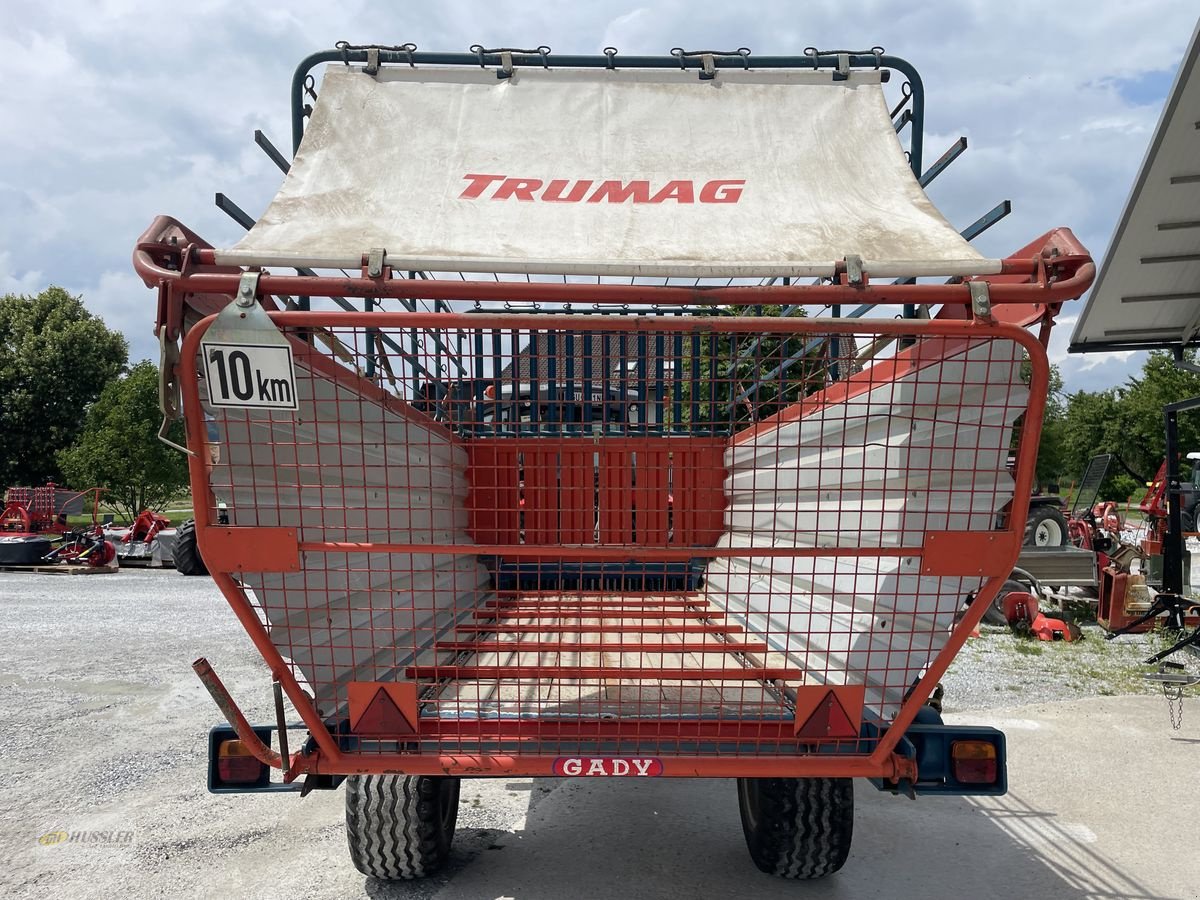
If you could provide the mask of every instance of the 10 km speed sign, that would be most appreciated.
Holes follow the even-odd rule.
[[[210,405],[217,407],[250,408],[293,410],[298,409],[294,366],[291,347],[285,343],[278,344],[217,343],[201,342]]]

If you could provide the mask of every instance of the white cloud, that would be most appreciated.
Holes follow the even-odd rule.
[[[8,251],[0,251],[0,295],[11,294],[18,294],[29,295],[39,293],[44,287],[42,271],[37,270],[27,270],[20,272],[16,271],[13,265],[12,254]]]
[[[1013,200],[1014,213],[977,242],[988,255],[1006,255],[1054,226],[1069,225],[1098,257],[1105,249],[1163,101],[1134,97],[1122,86],[1175,69],[1194,24],[1195,8],[1172,0],[1051,4],[945,0],[904,7],[873,0],[862,2],[699,4],[676,0],[654,3],[583,2],[560,7],[530,2],[399,5],[391,9],[305,0],[274,8],[211,0],[155,13],[135,2],[10,2],[0,51],[0,148],[0,290],[34,291],[52,282],[83,293],[89,306],[128,334],[136,356],[155,352],[148,330],[156,298],[132,276],[128,259],[135,239],[158,212],[174,215],[215,243],[232,243],[240,231],[211,205],[214,192],[224,191],[253,215],[262,209],[279,183],[278,170],[250,143],[253,130],[261,127],[284,150],[291,144],[287,93],[293,67],[305,55],[343,38],[356,42],[417,42],[422,49],[465,50],[469,44],[551,46],[556,53],[596,52],[609,43],[624,53],[666,53],[672,47],[731,49],[747,45],[757,54],[801,54],[809,44],[824,48],[881,46],[912,61],[923,74],[927,98],[926,161],[932,161],[960,134],[968,134],[972,148],[932,185],[931,196],[961,228],[1002,199]],[[1058,327],[1051,349],[1071,388],[1120,382],[1138,359],[1065,357],[1066,327]]]

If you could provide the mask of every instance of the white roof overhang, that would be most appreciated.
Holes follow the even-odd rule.
[[[1200,335],[1200,64],[1200,29],[1197,25],[1092,291],[1071,337],[1070,351],[1080,352],[1177,347],[1195,343]]]

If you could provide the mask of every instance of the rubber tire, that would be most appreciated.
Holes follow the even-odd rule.
[[[1027,518],[1023,546],[1066,546],[1069,542],[1069,531],[1066,519],[1060,510],[1051,506],[1039,506],[1032,508]],[[1052,521],[1059,529],[1059,544],[1037,544],[1037,532],[1040,525],[1047,521]]]
[[[1009,592],[1029,592],[1028,586],[1014,579],[1008,579],[1004,583],[983,616],[982,623],[990,625],[1006,626],[1009,624],[1004,612],[1004,599]]]
[[[361,874],[383,880],[414,880],[434,874],[443,866],[449,854],[455,828],[459,802],[460,777],[361,775],[347,777],[345,794],[347,838],[352,861]]]
[[[852,841],[854,817],[853,782],[848,778],[737,778],[739,807],[744,833],[751,857],[760,871],[791,879],[814,879],[829,875],[841,869],[848,857]]]
[[[197,543],[194,519],[189,519],[179,526],[176,533],[176,540],[173,550],[173,559],[176,570],[183,575],[209,575],[208,570],[201,557]]]

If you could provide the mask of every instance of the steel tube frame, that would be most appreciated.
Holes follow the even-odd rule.
[[[558,284],[550,283],[461,281],[331,276],[327,277],[263,273],[259,281],[263,292],[274,295],[345,296],[400,299],[561,302],[567,289],[572,302],[673,306],[833,304],[945,304],[970,305],[971,297],[969,284],[850,284],[705,287],[605,284]],[[1045,260],[1032,259],[1006,259],[1000,276],[1024,276],[1032,279],[1024,283],[989,283],[991,304],[1054,304],[1078,297],[1094,279],[1095,265],[1088,259],[1055,259],[1053,265],[1071,265],[1071,274],[1060,280],[1046,280]],[[139,245],[134,258],[136,272],[148,283],[165,283],[184,293],[235,294],[240,277],[239,273],[168,269],[153,263],[146,245]],[[201,266],[215,263],[212,251],[189,249]]]
[[[231,573],[217,571],[212,576],[313,737],[314,751],[295,756],[284,780],[289,782],[301,773],[330,774],[392,773],[416,775],[552,775],[555,757],[531,755],[357,753],[342,750],[272,640],[264,624]],[[871,777],[892,780],[916,777],[915,764],[896,753],[899,742],[1000,589],[1015,558],[998,574],[989,576],[939,652],[870,753],[854,755],[669,756],[662,757],[666,776],[745,777]],[[1014,494],[1008,522],[1024,522],[1027,515],[1049,380],[1049,367],[1044,345],[1024,328],[987,321],[870,321],[733,318],[720,321],[721,331],[793,335],[819,332],[833,334],[868,332],[882,335],[1010,339],[1025,349],[1031,362],[1030,393],[1015,470]],[[466,329],[488,327],[578,328],[580,316],[537,317],[535,325],[525,316],[434,313],[353,313],[271,312],[271,319],[279,326],[299,329],[336,324],[353,327],[398,325]],[[194,361],[203,335],[217,316],[208,316],[189,331],[183,343],[179,369],[189,444],[204,446],[207,436]],[[209,484],[204,454],[189,456],[189,473],[197,510],[196,529],[202,552],[216,501]],[[603,318],[603,330],[690,331],[694,321],[679,316]],[[559,286],[560,299],[574,300],[587,285]],[[520,722],[511,734],[502,734],[506,719],[496,719],[497,738],[521,739]],[[670,720],[652,720],[660,739]],[[606,550],[609,557],[624,558],[626,549]],[[341,549],[362,553],[363,545],[350,544]],[[335,279],[327,279],[328,290],[341,290]],[[755,548],[740,548],[743,556],[757,555]],[[260,279],[259,292],[275,293]],[[324,549],[323,541],[300,545]],[[474,284],[460,286],[469,293]],[[426,545],[421,552],[437,552]],[[893,553],[872,548],[871,553]]]
[[[547,55],[512,53],[513,67],[600,68],[690,69],[700,72],[702,63],[697,57],[679,58],[674,56],[566,55]],[[848,55],[851,68],[890,69],[903,74],[911,88],[911,112],[912,126],[909,154],[910,167],[919,179],[922,173],[925,101],[923,82],[916,68],[905,59],[885,54],[859,53]],[[304,84],[312,69],[323,63],[368,63],[367,49],[351,50],[332,49],[313,53],[300,62],[293,75],[290,92],[293,153],[298,149],[304,132]],[[378,49],[379,64],[499,67],[503,63],[499,54],[412,52]],[[808,69],[835,68],[840,60],[837,51],[807,56],[762,56],[746,60],[754,68]],[[743,69],[745,62],[742,57],[717,57],[712,61],[717,69]]]

